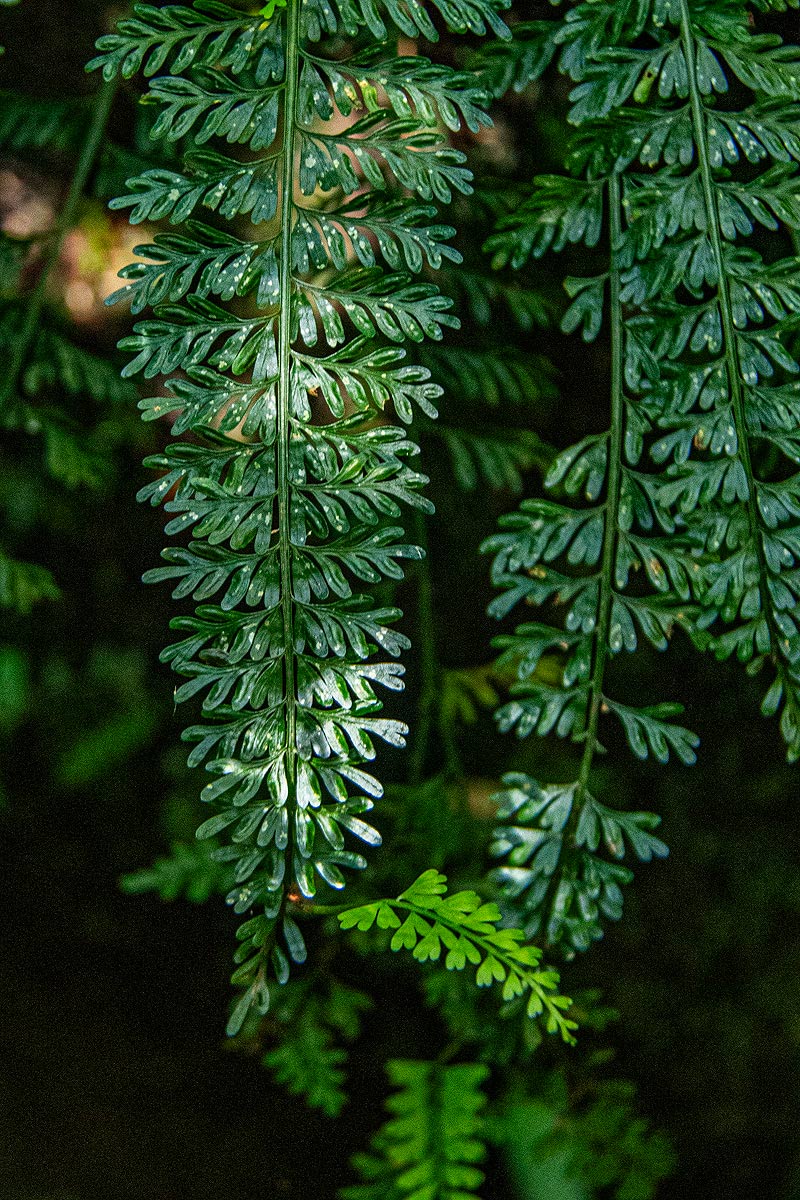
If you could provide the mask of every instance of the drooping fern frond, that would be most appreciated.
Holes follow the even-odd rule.
[[[692,159],[673,179],[663,198],[645,194],[639,226],[668,222],[669,195],[695,194],[693,212],[688,205],[665,269],[642,280],[648,306],[646,343],[668,359],[658,397],[663,406],[657,420],[665,434],[652,450],[657,461],[673,461],[674,483],[666,496],[695,532],[704,557],[701,595],[717,658],[736,656],[753,672],[767,666],[770,681],[762,709],[767,715],[782,709],[781,727],[791,761],[800,757],[800,631],[793,613],[797,601],[800,522],[797,427],[800,366],[787,348],[785,334],[793,327],[800,302],[796,281],[799,260],[778,257],[791,241],[786,235],[800,228],[800,201],[796,109],[800,94],[800,50],[752,31],[745,4],[730,4],[725,25],[711,5],[682,1],[672,13],[672,53],[681,55],[687,68],[672,105],[653,114],[653,127],[683,117],[683,146]],[[746,108],[726,112],[718,125],[716,106],[735,84],[752,91]],[[741,244],[763,229],[777,236],[769,253]],[[689,282],[678,292],[680,261],[688,263]]]
[[[651,459],[669,474],[659,498],[691,531],[702,567],[695,592],[707,611],[700,626],[712,629],[711,647],[721,659],[735,654],[754,671],[769,663],[771,679],[763,710],[772,713],[783,707],[782,729],[792,760],[800,754],[797,665],[800,643],[794,618],[797,504],[795,495],[797,363],[785,344],[797,310],[796,260],[783,257],[800,220],[797,192],[798,49],[754,31],[745,3],[718,6],[698,0],[681,0],[640,18],[618,41],[646,40],[647,48],[622,50],[627,69],[616,79],[596,40],[586,80],[573,94],[578,116],[586,103],[609,114],[615,148],[626,173],[627,228],[620,247],[623,270],[623,300],[642,311],[635,324],[640,356],[637,375],[649,375],[646,397],[658,436],[651,445]],[[744,239],[774,235],[770,252],[743,245]],[[722,104],[735,86],[743,99]]]
[[[77,344],[67,322],[47,305],[40,306],[34,294],[0,301],[0,336],[13,353],[11,372],[6,380],[7,394],[2,424],[10,431],[21,431],[40,443],[43,464],[51,478],[69,488],[85,487],[98,488],[108,480],[113,468],[111,451],[124,426],[123,403],[135,400],[135,388],[119,374],[118,365]],[[80,401],[91,401],[98,415],[92,420],[80,416]],[[34,334],[29,338],[28,331],[32,313],[38,317]],[[12,391],[11,378],[18,369],[17,386]]]
[[[228,1026],[235,1034],[253,1004],[263,1014],[269,1003],[268,975],[285,982],[290,960],[305,961],[305,941],[292,915],[293,904],[315,895],[319,882],[339,890],[346,883],[342,868],[363,868],[366,860],[344,844],[347,834],[375,846],[380,836],[363,818],[383,789],[364,767],[375,756],[374,739],[402,747],[407,729],[382,715],[378,689],[400,690],[403,670],[396,662],[372,662],[375,652],[396,656],[408,643],[390,628],[400,612],[372,606],[363,586],[403,578],[402,561],[421,556],[396,523],[402,507],[431,510],[419,491],[426,478],[411,466],[417,448],[390,420],[410,421],[418,408],[431,418],[438,390],[424,367],[407,362],[402,342],[436,338],[456,321],[436,287],[413,276],[454,256],[428,202],[470,190],[469,173],[438,127],[485,124],[475,83],[421,58],[397,60],[383,15],[405,34],[435,35],[429,11],[419,6],[298,0],[251,15],[209,0],[191,6],[141,6],[100,44],[95,65],[111,77],[144,68],[161,111],[157,132],[217,143],[188,153],[184,172],[156,169],[131,181],[131,193],[115,205],[133,207],[133,220],[160,218],[183,226],[141,249],[142,261],[125,268],[118,298],[155,311],[123,344],[134,356],[127,374],[167,375],[167,392],[141,402],[146,420],[173,412],[172,434],[190,434],[149,462],[163,474],[141,494],[173,515],[166,530],[192,540],[163,552],[168,564],[147,577],[175,582],[174,597],[198,600],[196,615],[173,622],[186,636],[163,655],[184,678],[176,699],[203,695],[203,723],[186,730],[192,766],[205,761],[214,777],[202,795],[215,810],[198,835],[230,837],[217,856],[233,865],[236,883],[227,900],[239,914],[254,913],[241,928],[235,982],[245,989]],[[440,0],[434,5],[451,29],[502,32],[502,0]],[[330,33],[356,37],[363,30],[372,36],[369,53],[330,57],[319,42]],[[252,235],[201,221],[202,208],[229,222],[249,215]],[[400,199],[400,187],[419,199]]]
[[[486,1135],[483,1114],[486,1098],[481,1088],[489,1072],[485,1066],[467,1063],[447,1066],[407,1060],[391,1060],[386,1067],[390,1083],[396,1090],[385,1103],[390,1116],[372,1140],[371,1152],[355,1155],[353,1164],[364,1183],[339,1190],[340,1200],[471,1200],[485,1177],[480,1167],[486,1153]]]
[[[279,993],[269,1022],[279,1037],[277,1044],[268,1049],[261,1060],[276,1082],[286,1087],[291,1094],[302,1096],[310,1107],[319,1109],[331,1117],[337,1116],[347,1102],[346,1081],[347,1050],[343,1044],[353,1042],[359,1034],[363,1015],[373,1006],[369,996],[334,979],[327,979],[322,986],[311,989],[309,980],[291,983]]]
[[[614,858],[624,853],[626,821],[585,801],[601,713],[615,714],[638,757],[693,759],[695,740],[664,719],[677,711],[669,705],[638,710],[609,699],[602,684],[609,655],[636,648],[643,638],[663,650],[676,624],[723,657],[736,653],[755,670],[769,660],[776,675],[764,711],[784,706],[782,725],[792,758],[798,753],[796,681],[795,567],[794,400],[796,364],[781,339],[797,306],[793,260],[766,259],[737,243],[761,229],[797,228],[796,125],[790,102],[798,96],[797,51],[751,32],[745,5],[665,0],[654,4],[578,3],[558,31],[562,69],[573,77],[571,121],[580,127],[570,157],[571,176],[537,178],[529,197],[488,242],[496,263],[518,266],[550,249],[608,246],[608,270],[566,283],[572,301],[563,326],[593,341],[606,321],[610,325],[612,418],[610,435],[592,435],[560,457],[546,482],[594,507],[530,501],[486,547],[496,552],[494,576],[506,593],[492,607],[502,617],[518,602],[566,607],[563,632],[541,621],[500,640],[506,662],[519,664],[516,695],[499,713],[501,727],[586,739],[577,787],[551,788],[517,778],[501,801],[504,817],[523,812],[527,823],[498,831],[494,847],[510,861],[497,875],[522,902],[527,926],[583,949],[600,931],[600,914],[619,916],[625,869],[586,852],[604,839]],[[649,833],[655,818],[635,813],[631,847],[646,858],[664,849]],[[718,109],[730,86],[723,67],[753,94],[743,110]],[[538,669],[546,655],[565,663],[555,684]]]
[[[510,897],[520,897],[527,933],[543,930],[550,942],[562,942],[567,952],[585,948],[602,933],[601,916],[619,918],[621,908],[620,884],[630,879],[630,871],[597,855],[601,808],[592,791],[592,771],[599,751],[601,718],[605,712],[616,717],[635,755],[666,762],[671,754],[687,764],[693,762],[697,738],[670,719],[682,710],[674,704],[635,706],[612,698],[606,676],[610,658],[624,649],[634,653],[643,641],[663,650],[690,594],[688,551],[672,535],[676,528],[638,464],[643,450],[643,421],[626,389],[636,345],[624,325],[621,270],[616,259],[623,218],[619,175],[613,169],[604,175],[591,168],[583,179],[542,179],[524,209],[502,222],[502,231],[489,241],[495,260],[525,262],[529,255],[581,241],[597,246],[604,229],[610,254],[608,271],[588,279],[567,282],[573,301],[562,323],[567,333],[583,325],[585,341],[596,338],[606,315],[611,342],[610,428],[607,433],[590,435],[557,457],[544,482],[565,499],[524,501],[519,512],[501,520],[502,531],[488,540],[484,550],[494,554],[493,580],[503,591],[489,611],[502,618],[521,602],[563,613],[559,627],[540,619],[496,640],[503,664],[517,671],[512,699],[497,711],[501,731],[515,729],[518,736],[556,734],[584,744],[575,783],[544,789],[535,779],[509,781],[522,787],[499,799],[503,818],[519,814],[529,825],[499,829],[493,848],[510,861],[494,873]],[[624,842],[606,837],[615,858],[624,854]],[[666,851],[654,838],[645,857]],[[558,668],[544,672],[544,659]]]
[[[365,932],[375,927],[379,930],[393,930],[389,946],[394,952],[406,948],[420,962],[436,962],[443,958],[446,969],[461,971],[469,965],[476,968],[475,978],[479,988],[501,983],[503,1000],[507,1002],[526,996],[528,1017],[543,1016],[548,1032],[559,1032],[564,1041],[572,1042],[575,1023],[564,1015],[571,1002],[557,993],[558,972],[541,967],[542,952],[537,947],[525,944],[520,930],[501,928],[501,913],[494,903],[483,901],[475,892],[463,891],[448,895],[446,876],[429,869],[396,899],[384,899],[339,913],[340,927]]]

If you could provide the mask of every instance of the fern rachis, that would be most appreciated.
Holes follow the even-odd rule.
[[[382,416],[391,402],[404,422],[418,405],[431,417],[438,390],[424,368],[406,365],[400,343],[438,337],[456,322],[436,288],[403,272],[458,257],[447,248],[450,226],[426,224],[436,213],[409,200],[380,201],[389,175],[427,201],[470,189],[460,153],[448,147],[432,124],[441,115],[450,128],[486,123],[468,79],[418,60],[398,66],[383,42],[369,55],[331,61],[309,47],[334,18],[319,19],[315,0],[280,7],[256,29],[233,11],[201,0],[191,10],[142,8],[99,46],[106,73],[171,65],[172,76],[152,83],[152,98],[165,106],[156,128],[169,136],[199,127],[262,155],[246,164],[247,184],[240,187],[240,163],[188,156],[189,176],[155,170],[132,181],[133,220],[154,212],[176,221],[202,202],[230,218],[259,209],[272,224],[265,241],[247,241],[191,219],[182,233],[158,235],[143,261],[122,271],[127,283],[113,299],[130,298],[135,312],[154,305],[156,320],[139,323],[124,344],[135,355],[128,374],[184,372],[166,383],[174,398],[142,401],[147,420],[177,409],[172,433],[194,435],[151,461],[168,474],[142,494],[174,514],[169,533],[191,532],[191,542],[164,552],[168,563],[147,578],[176,580],[174,595],[201,601],[196,617],[174,622],[189,635],[164,655],[188,680],[176,693],[179,701],[204,692],[203,724],[186,729],[191,766],[208,759],[214,778],[202,795],[217,810],[198,834],[231,838],[212,855],[234,871],[229,901],[240,914],[256,911],[242,926],[234,981],[245,988],[228,1028],[237,1033],[252,1006],[263,1014],[269,1002],[268,971],[284,983],[290,958],[303,963],[307,947],[292,912],[314,897],[319,883],[342,889],[342,867],[363,868],[366,860],[344,846],[346,833],[378,845],[378,833],[362,819],[383,789],[362,767],[375,756],[373,738],[404,745],[405,725],[381,716],[375,687],[402,688],[402,667],[369,661],[376,649],[401,650],[403,641],[384,626],[399,614],[374,609],[353,587],[402,577],[401,561],[422,554],[392,522],[403,504],[430,511],[419,491],[426,479],[405,461],[417,448]],[[254,294],[259,312],[243,319],[218,306]],[[347,5],[342,11],[343,30],[352,36],[363,23]],[[469,4],[462,13],[474,28],[479,8],[490,20],[491,4]],[[463,11],[460,2],[443,6],[451,22]],[[387,104],[375,101],[378,83],[386,88]],[[411,18],[388,5],[401,27]],[[327,407],[320,422],[311,398]],[[420,9],[414,19],[427,31],[427,17]]]

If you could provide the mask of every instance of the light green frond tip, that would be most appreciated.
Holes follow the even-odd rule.
[[[277,8],[286,8],[288,0],[269,0],[260,11],[259,15],[263,16],[268,22],[274,15]]]
[[[481,987],[501,984],[503,1001],[510,1002],[527,995],[527,1015],[532,1018],[543,1016],[548,1032],[560,1034],[564,1041],[574,1045],[573,1031],[578,1025],[564,1015],[573,1002],[558,993],[559,975],[555,970],[540,966],[542,950],[524,942],[524,934],[518,929],[500,927],[501,915],[496,904],[484,901],[477,893],[468,890],[447,895],[447,877],[434,870],[427,870],[396,899],[385,899],[344,911],[338,918],[343,930],[356,929],[364,933],[375,926],[381,930],[393,930],[390,946],[393,951],[410,950],[419,962],[438,961],[444,953],[444,965],[449,970],[463,970],[468,964],[476,968],[476,983]]]

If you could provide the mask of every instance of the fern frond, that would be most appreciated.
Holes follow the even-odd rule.
[[[124,374],[165,375],[167,392],[141,402],[145,420],[173,412],[172,434],[191,434],[151,463],[167,473],[142,495],[171,513],[168,534],[192,538],[163,552],[167,565],[147,573],[148,581],[171,580],[175,598],[195,597],[198,615],[174,623],[189,635],[164,654],[184,679],[176,698],[202,697],[203,722],[186,730],[192,766],[205,761],[214,777],[202,794],[216,812],[198,831],[201,837],[228,833],[219,860],[232,863],[235,883],[227,899],[238,914],[254,913],[241,928],[234,981],[245,989],[228,1026],[237,1033],[252,1006],[263,1015],[269,1003],[269,977],[286,982],[290,959],[303,963],[307,949],[291,910],[323,886],[342,889],[345,869],[362,869],[367,861],[345,843],[348,835],[374,847],[381,837],[363,818],[383,788],[363,767],[375,757],[375,741],[404,746],[406,725],[381,715],[380,691],[402,689],[403,667],[373,657],[399,653],[408,643],[388,627],[399,613],[372,606],[362,587],[403,578],[403,563],[422,557],[396,522],[405,508],[432,511],[420,492],[427,479],[410,464],[417,447],[387,417],[409,423],[418,409],[431,418],[439,390],[424,367],[407,362],[403,343],[436,340],[457,323],[438,288],[414,276],[460,257],[447,244],[454,230],[439,221],[431,202],[471,190],[463,154],[449,145],[441,130],[485,125],[474,79],[421,59],[397,59],[387,39],[352,57],[327,55],[318,42],[334,31],[385,38],[384,13],[402,31],[436,34],[427,9],[395,3],[289,3],[249,16],[215,0],[199,0],[192,6],[139,7],[106,38],[93,65],[107,73],[156,75],[149,98],[161,108],[154,131],[166,140],[194,135],[184,172],[158,168],[136,177],[114,207],[132,207],[131,221],[167,219],[181,230],[158,235],[121,274],[126,284],[111,300],[129,300],[134,313],[155,309],[122,344],[134,356]],[[438,0],[434,6],[452,29],[503,31],[499,0]],[[229,221],[243,213],[254,223],[250,239],[192,216],[203,206]]]
[[[230,868],[220,865],[215,858],[216,846],[212,843],[198,843],[193,845],[177,842],[172,845],[170,856],[158,858],[150,868],[145,868],[123,875],[119,884],[124,892],[135,895],[156,891],[163,901],[172,901],[182,897],[196,904],[205,903],[211,896],[227,892],[233,882]]]
[[[590,783],[603,714],[616,719],[636,757],[693,763],[698,739],[673,721],[682,709],[674,703],[635,708],[609,696],[605,680],[611,656],[649,644],[665,650],[675,627],[684,627],[700,645],[704,639],[696,605],[704,586],[695,533],[686,531],[686,516],[697,499],[684,503],[683,465],[697,428],[677,443],[658,436],[665,423],[660,402],[671,360],[714,343],[715,334],[698,304],[691,325],[669,296],[681,285],[702,295],[709,258],[682,254],[681,229],[707,230],[702,189],[677,193],[684,176],[669,169],[652,178],[630,171],[632,126],[639,123],[639,153],[651,163],[660,144],[669,164],[694,160],[681,141],[656,140],[654,111],[672,116],[671,96],[686,97],[688,84],[674,73],[684,58],[679,39],[668,39],[676,5],[577,5],[560,31],[561,66],[574,79],[572,121],[581,126],[567,157],[574,175],[538,177],[524,205],[502,218],[487,247],[496,265],[521,267],[533,257],[581,243],[592,249],[607,244],[605,271],[565,283],[571,302],[561,326],[592,342],[607,324],[611,343],[611,422],[608,434],[592,435],[559,455],[544,482],[560,499],[526,501],[484,548],[495,555],[492,578],[505,591],[490,607],[501,618],[521,602],[563,614],[559,625],[538,621],[497,640],[505,664],[518,673],[512,697],[497,713],[501,729],[543,736],[550,732],[584,743],[576,784],[544,788],[534,779],[515,779],[517,805],[527,811],[531,826],[496,832],[495,852],[512,857],[496,875],[511,896],[529,888],[523,910],[526,930],[544,929],[569,952],[587,947],[602,931],[602,916],[618,919],[628,870],[585,853],[578,831],[600,827]],[[751,213],[773,221],[777,199],[768,208],[754,187],[726,197],[732,230],[752,229]],[[792,301],[777,275],[775,289],[759,288],[760,300],[777,312]],[[710,430],[704,400],[702,446],[722,449],[730,438],[721,424]],[[709,61],[702,87],[708,92],[716,75]],[[516,869],[542,847],[534,870]],[[739,497],[733,477],[715,485]],[[677,402],[682,430],[687,423],[687,403]],[[753,306],[743,283],[739,308]],[[645,826],[652,829],[657,818],[643,814]],[[680,467],[664,469],[670,454]],[[511,815],[505,794],[501,812]],[[634,93],[640,108],[627,107]]]
[[[643,641],[663,650],[690,594],[690,554],[682,545],[664,505],[655,499],[650,479],[638,469],[646,426],[626,390],[633,343],[623,326],[622,273],[613,253],[608,273],[583,281],[567,281],[572,303],[562,323],[568,333],[583,324],[586,340],[596,338],[607,311],[612,341],[611,427],[607,434],[590,436],[556,457],[544,484],[565,494],[568,504],[545,500],[524,501],[519,512],[501,520],[502,532],[489,539],[483,549],[494,554],[493,580],[503,591],[489,610],[502,618],[519,603],[563,607],[562,625],[526,624],[495,642],[504,653],[500,661],[517,671],[511,699],[497,711],[500,730],[516,729],[518,736],[555,734],[584,743],[576,784],[555,790],[560,803],[550,812],[548,803],[527,805],[531,849],[542,840],[547,871],[529,873],[523,886],[530,888],[523,909],[526,930],[544,929],[569,952],[587,947],[601,932],[598,914],[619,917],[621,905],[620,883],[630,874],[593,856],[590,864],[583,863],[577,832],[596,810],[590,786],[603,713],[615,715],[635,755],[667,762],[671,752],[687,764],[695,760],[696,737],[668,720],[682,711],[678,705],[634,709],[609,697],[605,673],[609,658],[623,650],[635,652]],[[591,245],[599,241],[599,225],[608,212],[610,246],[617,248],[622,234],[621,188],[617,174],[591,182],[588,189],[548,177],[526,208],[512,219],[524,236],[511,256],[545,253],[559,225],[558,246],[584,239]],[[496,835],[495,852],[510,853],[520,832],[508,836],[501,828]],[[649,585],[649,595],[631,588],[631,573],[638,570]],[[513,875],[502,870],[494,875],[514,898]],[[564,824],[553,839],[550,822],[564,807]],[[541,785],[532,779],[517,781],[535,797],[541,792]],[[545,654],[557,665],[554,679],[541,670]],[[568,846],[578,851],[575,866],[561,850]],[[604,890],[614,897],[599,908],[596,903]],[[501,813],[508,815],[506,797],[500,797]],[[591,196],[591,220],[587,219],[586,196]]]
[[[495,324],[500,316],[507,314],[522,333],[529,333],[536,328],[548,328],[552,321],[553,307],[538,289],[526,286],[495,273],[470,267],[460,267],[445,273],[444,288],[479,327],[489,327]]]
[[[364,1183],[339,1190],[340,1200],[379,1200],[390,1197],[433,1200],[467,1200],[475,1195],[485,1176],[479,1165],[486,1155],[486,1133],[483,1110],[487,1100],[481,1088],[488,1075],[488,1067],[471,1064],[442,1066],[432,1063],[393,1059],[386,1068],[390,1083],[396,1090],[385,1104],[390,1116],[372,1140],[371,1151],[354,1157],[353,1164]]]
[[[800,754],[797,720],[797,626],[793,617],[796,507],[794,477],[770,461],[769,447],[794,461],[792,378],[799,369],[783,339],[797,305],[793,264],[738,245],[758,228],[797,229],[796,136],[787,103],[797,91],[796,50],[752,33],[743,3],[720,8],[703,0],[669,0],[657,5],[578,4],[559,33],[562,67],[574,78],[572,121],[581,127],[568,157],[574,177],[541,177],[520,209],[504,217],[488,246],[496,265],[522,266],[530,258],[580,242],[598,247],[605,228],[610,247],[608,271],[566,283],[571,302],[562,325],[592,341],[608,319],[613,346],[611,434],[589,437],[558,459],[546,482],[590,506],[530,501],[486,547],[495,552],[494,579],[506,592],[492,607],[502,617],[519,602],[565,606],[562,636],[543,624],[525,626],[499,643],[509,663],[519,663],[516,693],[498,715],[503,729],[586,738],[578,786],[548,792],[533,780],[516,780],[518,805],[530,813],[530,826],[496,834],[496,851],[511,858],[498,876],[510,892],[527,889],[524,923],[582,949],[600,932],[599,915],[618,916],[625,873],[607,863],[608,887],[594,866],[582,909],[578,828],[594,803],[587,790],[601,712],[617,717],[636,756],[693,761],[696,739],[671,723],[675,705],[635,710],[605,696],[602,681],[606,656],[648,641],[661,650],[678,624],[722,658],[735,654],[755,669],[769,661],[776,676],[763,706],[768,713],[785,704],[782,726],[792,758]],[[729,74],[756,93],[741,111],[719,111],[716,102],[729,88]],[[540,678],[544,653],[561,656],[560,679]],[[634,570],[649,587],[625,594]],[[749,164],[743,179],[729,169],[742,163]],[[636,172],[637,159],[654,173]]]
[[[169,4],[163,10],[144,3],[134,6],[134,16],[120,21],[115,32],[98,39],[99,55],[88,64],[88,69],[102,69],[106,79],[119,74],[128,79],[141,70],[148,78],[167,68],[174,77],[192,69],[222,67],[236,76],[249,69],[259,85],[281,76],[281,19],[288,2],[269,3],[259,12],[249,16],[219,0],[195,0],[191,6]],[[383,14],[404,35],[438,41],[438,32],[429,12],[420,5],[409,6],[398,0],[331,0],[308,0],[303,16],[304,30],[312,43],[338,32],[352,37],[365,29],[378,41],[384,41],[389,30]],[[502,38],[510,35],[499,13],[508,8],[511,0],[432,0],[432,6],[453,32],[483,34],[490,30]],[[331,61],[328,69],[335,71],[337,64]]]
[[[390,942],[391,950],[409,949],[418,962],[436,962],[443,956],[447,970],[464,970],[468,964],[476,968],[476,982],[480,988],[501,983],[503,1000],[507,1002],[526,996],[528,1017],[543,1016],[548,1032],[558,1032],[566,1043],[574,1041],[572,1032],[577,1026],[564,1015],[571,1002],[557,993],[558,973],[539,966],[543,954],[536,947],[524,944],[520,930],[500,928],[500,912],[495,904],[485,902],[474,892],[447,893],[447,878],[434,870],[428,870],[395,900],[381,900],[341,912],[338,918],[342,928],[365,932],[375,927],[379,930],[393,930]]]
[[[702,229],[711,257],[705,285],[711,297],[710,318],[719,333],[708,337],[707,363],[716,381],[710,413],[675,404],[687,383],[687,370],[676,352],[666,385],[662,426],[694,426],[693,444],[705,450],[710,461],[674,453],[679,477],[686,487],[676,498],[679,509],[688,514],[694,493],[720,508],[717,514],[692,519],[707,556],[702,597],[707,610],[706,626],[719,619],[735,627],[716,636],[712,646],[720,659],[735,653],[754,668],[769,663],[772,680],[763,707],[767,714],[784,705],[781,726],[791,760],[800,757],[800,734],[795,717],[800,691],[800,635],[792,613],[793,545],[798,535],[797,491],[791,478],[772,483],[763,449],[772,446],[791,460],[792,423],[776,417],[782,384],[800,371],[799,365],[783,344],[786,315],[798,304],[792,286],[793,264],[766,261],[753,249],[744,255],[730,243],[753,233],[756,222],[773,231],[800,229],[800,208],[796,202],[798,168],[789,144],[776,137],[786,162],[763,169],[755,179],[729,182],[717,168],[707,134],[714,122],[701,64],[710,52],[719,64],[714,91],[727,88],[726,70],[757,94],[752,106],[757,113],[765,98],[798,101],[800,90],[797,49],[744,30],[735,43],[718,41],[708,15],[681,0],[679,36],[687,66],[687,88],[699,181],[702,186]],[[725,465],[727,477],[736,471],[737,484],[712,478],[713,460]],[[732,431],[720,441],[711,431],[723,421]]]
[[[503,823],[495,829],[491,853],[506,861],[493,872],[493,877],[522,914],[526,937],[543,936],[548,943],[584,951],[603,934],[602,920],[617,920],[622,916],[623,886],[632,880],[632,871],[620,863],[628,852],[643,863],[667,855],[667,846],[651,832],[661,820],[651,813],[614,811],[599,803],[591,794],[584,793],[578,817],[574,824],[577,785],[541,785],[527,775],[508,775],[503,779],[504,790],[498,794],[498,819]],[[597,853],[600,846],[612,859],[611,863]]]
[[[800,754],[796,722],[799,640],[790,602],[795,530],[793,483],[785,477],[794,456],[791,395],[799,365],[786,345],[786,333],[797,304],[793,261],[780,258],[780,242],[768,256],[740,244],[760,226],[773,234],[798,230],[796,123],[791,105],[799,97],[798,50],[752,31],[745,4],[731,3],[723,14],[699,0],[672,3],[657,26],[655,16],[640,25],[635,36],[651,39],[652,94],[638,83],[646,115],[635,115],[613,92],[606,63],[587,67],[597,87],[606,88],[601,104],[610,114],[609,144],[620,149],[623,164],[636,158],[657,171],[658,183],[629,169],[625,186],[626,228],[620,241],[624,300],[641,310],[634,324],[638,354],[630,369],[631,386],[641,393],[655,432],[651,458],[665,473],[656,489],[659,502],[690,528],[698,569],[694,592],[707,610],[698,629],[713,629],[712,647],[720,659],[735,654],[754,669],[768,665],[771,676],[764,712],[785,708],[781,726],[792,759]],[[716,101],[736,82],[751,92],[742,105],[720,112]],[[679,73],[665,77],[671,63],[682,64]]]
[[[263,1060],[265,1066],[269,1068],[276,1082],[286,1087],[291,1094],[303,1096],[311,1108],[319,1108],[329,1117],[337,1117],[346,1103],[346,1094],[343,1087],[346,1077],[343,1067],[347,1057],[345,1049],[332,1044],[331,1032],[305,1012],[290,1036],[284,1039],[277,1047],[266,1054]]]
[[[371,998],[364,993],[331,979],[321,994],[299,984],[282,989],[274,1010],[272,1022],[279,1039],[261,1060],[276,1081],[294,1095],[302,1096],[310,1108],[318,1108],[331,1117],[338,1116],[348,1099],[345,1089],[348,1052],[341,1043],[353,1041],[358,1035],[363,1014],[372,1007]]]
[[[523,489],[523,476],[533,469],[545,470],[550,461],[550,450],[533,431],[486,426],[481,429],[468,429],[449,424],[445,417],[433,427],[434,436],[441,440],[449,452],[455,484],[465,492],[474,491],[482,484],[495,491],[507,490],[518,495]]]

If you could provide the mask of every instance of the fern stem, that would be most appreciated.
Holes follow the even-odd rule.
[[[718,278],[717,293],[721,317],[727,370],[739,456],[747,479],[748,495],[746,506],[750,535],[757,556],[762,603],[772,646],[777,649],[780,641],[769,602],[769,573],[761,532],[761,523],[755,495],[754,478],[747,425],[746,406],[729,283],[726,272],[716,189],[707,149],[704,108],[697,78],[695,43],[688,0],[681,0],[681,33],[687,68],[694,135],[706,209],[709,221],[712,247]]]
[[[726,362],[739,451],[747,476],[750,493],[748,504],[749,521],[753,538],[760,545],[758,517],[753,503],[752,484],[753,477],[746,423],[744,399],[730,294],[725,268],[723,245],[719,225],[719,214],[715,186],[706,146],[704,109],[697,79],[694,38],[692,32],[688,0],[681,0],[681,29],[684,52],[687,66],[692,118],[705,204],[709,221],[711,241],[718,277],[717,292],[721,316],[726,355]]]
[[[295,799],[297,743],[296,734],[296,665],[292,584],[291,501],[290,447],[292,432],[291,345],[292,331],[292,234],[294,210],[294,150],[296,133],[300,30],[300,0],[292,0],[287,15],[286,75],[283,126],[282,198],[278,349],[277,448],[278,527],[281,603],[284,650],[284,679],[286,710],[286,773],[290,804]],[[293,830],[291,820],[285,860],[290,866],[293,847]]]
[[[279,378],[278,387],[277,422],[278,427],[277,472],[279,519],[278,528],[281,575],[281,602],[284,637],[284,661],[287,710],[287,769],[289,773],[290,793],[294,780],[294,760],[296,753],[296,706],[293,598],[291,582],[292,550],[290,537],[291,523],[291,478],[290,474],[291,410],[291,315],[292,281],[291,239],[293,222],[294,152],[298,76],[300,2],[296,0],[290,6],[287,23],[286,84],[284,111],[280,276],[280,311],[278,341]]]
[[[617,248],[622,236],[621,209],[621,188],[619,174],[615,171],[609,179],[610,267],[611,396],[610,433],[608,452],[608,477],[598,611],[585,747],[580,767],[573,811],[573,821],[577,820],[587,788],[598,744],[598,731],[603,702],[604,677],[608,653],[609,633],[613,602],[613,586],[617,546],[622,475],[622,462],[624,431],[624,402],[623,379],[624,332],[621,299],[621,275],[616,259]]]
[[[16,339],[0,395],[0,412],[16,392],[19,380],[39,331],[40,320],[45,301],[48,282],[54,268],[58,261],[65,238],[76,223],[79,208],[87,182],[94,167],[110,116],[119,81],[115,78],[104,82],[97,94],[93,109],[92,119],[70,185],[64,204],[52,232],[50,246],[47,252],[35,287],[28,298],[25,318],[20,336]]]

